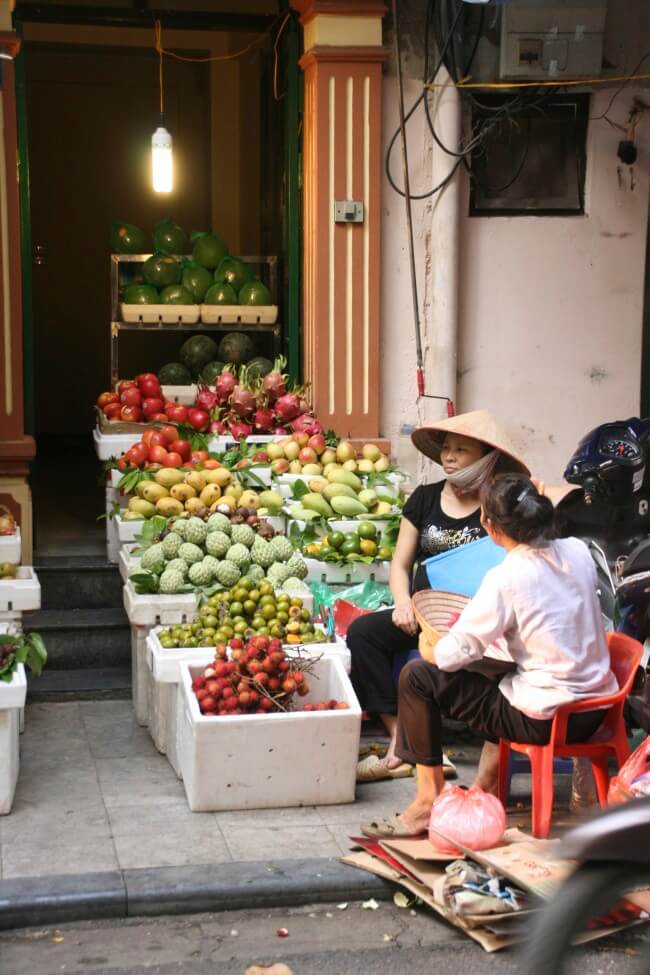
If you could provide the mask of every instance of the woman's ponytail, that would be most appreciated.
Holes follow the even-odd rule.
[[[546,497],[540,494],[534,484],[525,476],[518,474],[497,475],[481,492],[481,498],[484,514],[496,529],[518,542],[534,546],[539,545],[552,538],[556,537],[555,512],[552,502]]]

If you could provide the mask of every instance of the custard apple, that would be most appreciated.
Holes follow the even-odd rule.
[[[297,579],[302,580],[306,578],[308,574],[308,568],[306,563],[298,553],[294,553],[287,563],[287,568],[291,571],[291,575],[297,577]]]
[[[287,578],[282,586],[282,590],[286,592],[304,591],[305,593],[309,593],[309,589],[301,579],[296,576]]]
[[[170,526],[171,530],[176,534],[180,536],[184,541],[185,539],[188,519],[179,518],[173,522]]]
[[[207,527],[208,533],[219,531],[224,533],[230,536],[231,530],[231,523],[229,518],[225,515],[216,511],[209,518],[207,522]]]
[[[246,524],[236,524],[232,526],[231,538],[233,543],[241,544],[245,545],[249,550],[255,542],[256,534],[252,527]]]
[[[286,580],[291,575],[285,563],[276,562],[267,570],[267,579],[275,588],[279,588]]]
[[[205,546],[208,554],[217,558],[223,558],[230,547],[230,539],[227,534],[220,530],[216,530],[209,533],[206,539]]]
[[[294,554],[294,548],[286,536],[277,535],[270,542],[270,551],[274,562],[288,562]]]
[[[161,544],[163,553],[166,559],[172,560],[177,558],[180,547],[183,543],[183,538],[175,532],[170,532],[163,540]]]
[[[227,588],[234,586],[238,581],[241,575],[240,569],[235,563],[228,561],[223,561],[219,563],[216,574],[217,581]]]
[[[243,571],[247,568],[250,563],[251,556],[247,547],[242,544],[235,544],[230,546],[226,554],[226,559],[229,561],[234,563]]]
[[[161,594],[177,594],[183,591],[185,584],[184,578],[180,572],[173,570],[166,569],[160,577],[159,584],[159,590]]]
[[[162,544],[158,543],[153,545],[142,554],[141,561],[141,569],[147,571],[158,574],[164,571],[166,562],[165,554]]]
[[[165,572],[172,571],[180,572],[184,579],[186,578],[188,571],[188,565],[182,558],[175,558],[168,562],[165,568]]]
[[[185,534],[185,540],[196,545],[201,545],[205,540],[208,533],[207,524],[201,519],[197,517],[191,517],[187,522]]]
[[[262,581],[265,577],[264,569],[260,566],[255,564],[251,564],[246,573],[246,578],[256,584]]]
[[[180,547],[177,555],[184,560],[189,565],[202,560],[204,556],[203,550],[196,545],[185,541]]]
[[[263,568],[267,568],[272,565],[274,560],[270,548],[270,543],[265,541],[259,535],[255,541],[250,553],[251,558],[254,564],[261,566]]]
[[[209,568],[205,566],[204,562],[194,562],[189,568],[188,575],[189,580],[193,585],[200,586],[208,586],[212,580],[213,575]]]
[[[206,555],[200,564],[206,567],[206,568],[211,574],[213,578],[216,577],[216,572],[219,564],[219,560],[211,555]]]

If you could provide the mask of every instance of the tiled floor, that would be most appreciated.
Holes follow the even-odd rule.
[[[0,859],[3,878],[146,867],[175,866],[247,860],[292,859],[317,856],[335,857],[349,850],[348,836],[356,833],[363,822],[400,811],[413,793],[413,779],[360,785],[355,804],[214,813],[190,813],[182,786],[165,758],[157,752],[146,729],[136,726],[130,701],[31,704],[26,711],[25,731],[21,738],[21,770],[12,814],[0,818]],[[478,752],[476,745],[448,747],[459,767],[461,783],[470,783]],[[526,792],[528,782],[522,775],[518,786]]]

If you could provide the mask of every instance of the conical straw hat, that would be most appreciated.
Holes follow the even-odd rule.
[[[416,428],[411,435],[412,441],[418,450],[440,464],[440,453],[446,434],[453,433],[478,440],[493,448],[499,450],[502,455],[495,469],[497,473],[518,472],[530,475],[530,471],[522,459],[518,456],[510,439],[488,410],[476,410]]]
[[[435,663],[435,646],[440,637],[449,631],[465,607],[470,601],[469,597],[441,590],[422,590],[415,593],[412,598],[412,602],[416,618],[421,630],[419,641],[420,655],[431,663]]]

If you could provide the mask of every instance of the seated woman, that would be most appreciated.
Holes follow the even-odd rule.
[[[363,826],[363,832],[371,836],[415,835],[427,830],[432,804],[444,786],[441,740],[442,715],[461,720],[490,743],[503,739],[541,745],[549,742],[553,715],[560,706],[575,700],[614,693],[619,688],[613,675],[596,590],[596,571],[587,547],[577,538],[554,538],[554,507],[525,476],[511,474],[495,478],[481,493],[483,525],[491,538],[508,552],[504,561],[487,573],[479,590],[447,634],[435,644],[435,665],[421,659],[404,667],[399,681],[399,715],[396,751],[401,760],[417,765],[417,797],[400,816]],[[490,646],[502,637],[517,668],[498,683],[466,668],[481,660]],[[598,728],[606,711],[594,710],[573,715],[568,722],[568,742],[587,741]]]
[[[390,586],[395,608],[359,617],[348,630],[347,641],[351,654],[351,679],[362,707],[369,712],[379,714],[391,738],[385,759],[372,755],[358,763],[357,781],[372,781],[409,775],[412,768],[395,756],[395,739],[397,720],[397,692],[393,678],[393,667],[396,656],[417,647],[418,629],[411,602],[412,592],[429,587],[425,567],[420,565],[424,560],[453,548],[471,543],[486,534],[480,523],[479,489],[498,472],[517,471],[528,473],[527,467],[517,456],[507,436],[488,411],[474,411],[416,429],[411,436],[415,445],[423,454],[442,466],[447,479],[416,488],[405,504],[390,575]],[[453,766],[447,762],[447,769],[454,775]]]

